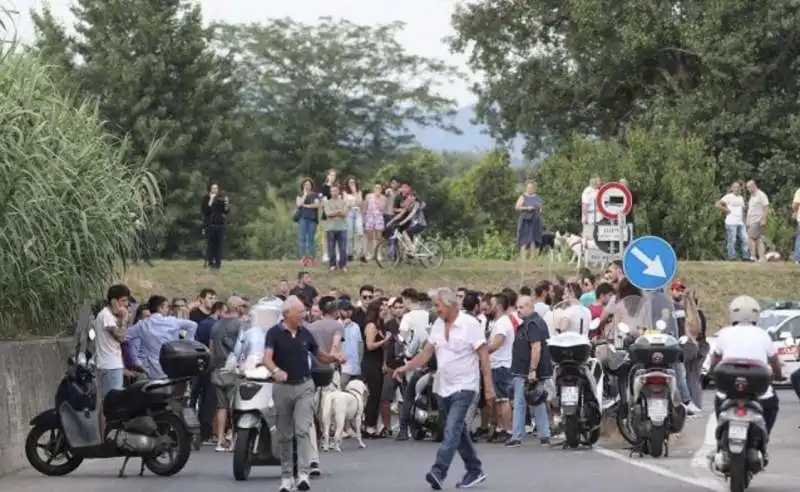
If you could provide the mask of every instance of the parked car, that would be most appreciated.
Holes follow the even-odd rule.
[[[777,386],[790,386],[789,375],[800,367],[800,308],[796,307],[794,301],[790,304],[784,304],[789,301],[782,301],[772,308],[762,312],[757,324],[768,332],[778,353],[779,358],[784,367],[784,381],[776,382]],[[703,384],[706,388],[713,383],[713,376],[709,372],[714,345],[715,336],[707,337],[710,352],[704,361],[702,368]],[[792,306],[788,309],[782,306]]]

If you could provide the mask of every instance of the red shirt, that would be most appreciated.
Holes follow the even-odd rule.
[[[592,321],[602,317],[605,312],[605,308],[602,304],[594,303],[596,304],[591,304],[588,308],[590,312]],[[599,325],[598,329],[589,332],[590,339],[595,339],[599,337],[604,331],[606,323],[604,322]]]

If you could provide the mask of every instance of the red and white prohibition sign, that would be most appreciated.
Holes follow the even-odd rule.
[[[633,204],[632,196],[630,190],[625,184],[617,182],[608,182],[601,186],[597,193],[596,206],[599,213],[607,220],[616,220],[619,214],[628,215],[631,211]]]

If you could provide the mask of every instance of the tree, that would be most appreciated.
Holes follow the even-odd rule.
[[[509,154],[503,150],[496,150],[487,154],[477,163],[451,184],[449,192],[449,199],[463,206],[462,210],[470,211],[468,215],[474,223],[473,228],[482,231],[493,230],[510,236],[514,230],[515,217],[513,211],[514,204],[517,197],[514,173],[510,166]]]
[[[770,193],[787,180],[786,167],[800,150],[796,117],[800,96],[797,32],[800,7],[793,1],[735,0],[720,3],[634,0],[624,3],[607,0],[529,1],[494,0],[472,3],[458,8],[454,17],[455,36],[451,44],[457,51],[470,53],[470,65],[485,75],[476,88],[480,99],[477,112],[498,137],[508,139],[520,133],[529,139],[528,156],[540,150],[552,150],[575,134],[605,138],[624,138],[627,125],[642,120],[645,124],[677,123],[705,141],[714,155],[732,151],[741,162],[720,170],[720,180],[759,175]],[[800,178],[800,168],[791,178]]]
[[[143,220],[159,203],[157,186],[144,161],[129,161],[125,143],[107,133],[94,104],[83,100],[72,100],[64,96],[42,61],[36,55],[4,55],[0,63],[0,161],[0,258],[0,337],[24,335],[61,335],[74,319],[75,309],[82,300],[99,295],[109,279],[121,273],[119,258],[137,255],[138,244],[134,220]]]
[[[200,232],[199,201],[204,188],[212,178],[219,180],[223,188],[236,188],[242,172],[238,172],[236,122],[234,115],[239,105],[239,87],[233,75],[231,60],[212,51],[207,44],[207,31],[203,28],[200,8],[182,0],[78,0],[72,10],[76,19],[74,36],[67,36],[65,27],[58,25],[47,8],[40,13],[32,12],[37,34],[36,51],[62,68],[80,94],[98,98],[101,115],[115,134],[130,139],[130,159],[136,160],[144,157],[154,141],[158,144],[150,162],[151,170],[159,178],[167,206],[164,220],[157,221],[164,236],[163,253],[167,255],[185,255],[199,252]]]
[[[323,18],[319,24],[308,25],[288,19],[271,20],[264,24],[237,25],[221,24],[215,26],[215,45],[236,53],[245,82],[245,103],[256,125],[254,140],[262,148],[269,181],[282,189],[284,196],[294,192],[299,176],[322,176],[328,168],[335,168],[345,175],[370,176],[380,165],[389,161],[411,146],[413,139],[407,124],[436,125],[451,129],[444,119],[453,113],[454,101],[437,94],[438,86],[456,75],[454,70],[442,62],[406,53],[396,39],[403,23],[369,26]]]
[[[634,128],[629,132],[625,146],[616,141],[589,140],[576,136],[562,152],[546,159],[535,171],[534,177],[539,184],[539,193],[542,197],[545,223],[549,230],[564,230],[580,233],[580,195],[595,169],[602,169],[603,175],[608,180],[628,179],[632,189],[638,193],[640,201],[635,212],[637,235],[653,234],[662,237],[672,244],[680,258],[698,259],[719,258],[722,244],[719,213],[711,205],[716,198],[715,174],[720,162],[706,154],[703,140],[693,137],[685,137],[675,126],[653,131]]]

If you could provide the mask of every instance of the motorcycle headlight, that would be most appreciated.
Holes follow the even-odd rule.
[[[419,422],[421,423],[427,421],[429,415],[427,411],[423,409],[417,408],[415,411],[415,419]]]

